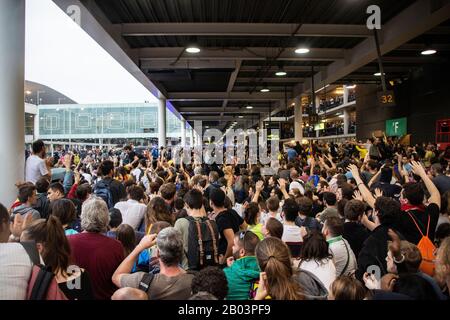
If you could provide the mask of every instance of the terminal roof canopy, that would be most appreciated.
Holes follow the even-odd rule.
[[[316,1],[268,0],[264,1],[244,0],[200,0],[188,1],[180,0],[168,1],[82,0],[81,2],[139,67],[146,76],[187,120],[203,120],[205,125],[212,125],[224,129],[236,120],[242,128],[250,127],[269,114],[275,114],[285,107],[285,100],[290,105],[293,98],[303,93],[311,92],[311,78],[313,75],[316,89],[328,84],[365,83],[380,83],[380,78],[374,76],[378,67],[373,31],[367,29],[366,22],[369,16],[366,11],[371,1],[327,0]],[[379,32],[381,50],[388,80],[406,77],[414,68],[426,63],[436,63],[448,58],[450,25],[450,5],[447,1],[419,0],[380,0],[375,2],[380,8],[382,28]],[[419,53],[431,45],[438,47],[438,54],[433,56],[423,56]],[[295,48],[308,48],[310,52],[303,54],[295,53]],[[197,53],[187,53],[187,47],[196,47],[201,50]],[[281,70],[287,72],[285,76],[274,75]],[[269,88],[269,92],[260,92],[264,88]],[[252,109],[245,108],[250,104]]]

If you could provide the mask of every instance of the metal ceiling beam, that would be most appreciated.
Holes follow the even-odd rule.
[[[286,77],[282,77],[264,78],[263,77],[261,81],[257,81],[260,79],[254,78],[248,78],[241,77],[237,78],[236,82],[240,83],[245,82],[250,82],[248,83],[255,82],[263,82],[282,83],[299,83],[304,82],[305,78],[297,78],[291,77],[293,78]]]
[[[141,61],[141,69],[153,69],[157,70],[166,69],[235,69],[235,61],[229,60],[192,60],[180,59],[178,62],[166,60],[168,61],[154,60],[145,60]]]
[[[283,70],[287,72],[306,72],[310,73],[311,71],[311,66],[283,66]],[[253,72],[258,71],[262,69],[266,70],[266,66],[242,66],[240,71],[243,72]],[[279,70],[279,66],[273,66],[269,68],[268,67],[268,72],[275,72]],[[315,67],[315,71],[320,71],[325,69],[327,67],[320,66]]]
[[[150,60],[171,60],[176,61],[177,59],[188,58],[194,61],[198,59],[223,60],[266,60],[277,56],[280,49],[275,47],[267,48],[262,47],[228,48],[203,48],[199,54],[190,54],[185,52],[185,48],[181,47],[148,47],[144,48],[132,49],[132,54],[138,57],[141,61]],[[337,48],[311,48],[309,53],[305,54],[297,54],[294,52],[296,48],[286,48],[279,57],[279,60],[298,61],[333,61],[343,59],[347,50]]]
[[[224,99],[231,100],[254,101],[260,100],[263,101],[284,99],[284,92],[275,92],[263,93],[257,92],[251,94],[247,92],[233,92],[229,93],[225,92],[173,92],[168,94],[168,100],[175,101],[197,101],[203,100],[207,101],[226,100]]]
[[[136,36],[188,36],[192,35],[201,36],[258,36],[265,37],[269,36],[276,37],[289,37],[294,33],[299,24],[263,23],[126,23],[126,24],[116,24],[121,27],[122,35],[127,37]],[[365,25],[320,24],[303,24],[294,36],[311,37],[367,37],[372,35]]]
[[[178,109],[180,113],[190,113],[190,114],[202,112],[200,113],[218,113],[221,107],[220,105],[216,105],[218,106],[204,107],[179,107]],[[258,106],[254,105],[253,109],[247,109],[244,107],[233,107],[227,106],[225,110],[225,113],[249,113],[247,114],[269,111],[269,107],[267,106]]]
[[[382,54],[385,54],[395,49],[430,30],[444,22],[450,18],[450,4],[448,1],[442,2],[441,8],[436,8],[436,1],[432,0],[418,0],[397,15],[393,18],[379,30],[380,48]],[[337,61],[329,65],[324,71],[320,72],[314,76],[315,87],[322,87],[328,84],[333,83],[373,61],[377,58],[377,52],[374,39],[372,37],[363,41],[348,52],[346,59],[343,61]],[[294,94],[297,95],[311,91],[311,83],[306,82],[303,86],[294,89]],[[404,58],[393,58],[383,57],[383,61],[405,62]],[[412,63],[419,61],[413,60]]]
[[[233,121],[242,122],[248,120],[248,119],[243,118],[241,119],[237,117],[239,116],[225,116],[219,117],[216,115],[184,115],[185,119],[190,121],[194,120],[205,121],[216,121],[220,122],[229,121]]]
[[[234,63],[236,63],[234,72],[231,73],[229,81],[227,88],[227,93],[231,93],[235,84],[237,78],[239,73],[242,62],[242,60],[238,60]],[[223,116],[225,109],[228,103],[228,101],[229,100],[225,99],[222,104],[222,108],[223,110],[221,114],[221,116]]]

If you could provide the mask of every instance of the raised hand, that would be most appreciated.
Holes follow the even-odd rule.
[[[423,166],[419,163],[415,161],[411,161],[412,171],[415,174],[421,177],[426,176],[426,172]]]
[[[361,201],[364,201],[363,197],[360,191],[359,190],[355,190],[353,195],[353,199]]]
[[[263,190],[264,186],[264,182],[262,181],[258,181],[256,184],[256,190],[257,192],[261,192]]]
[[[383,196],[383,191],[381,189],[377,188],[374,190],[374,195],[375,199],[376,199]]]
[[[147,249],[155,245],[156,244],[156,240],[157,234],[152,234],[144,236],[138,245],[142,250]]]

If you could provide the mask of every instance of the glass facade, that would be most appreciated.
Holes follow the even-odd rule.
[[[158,108],[157,104],[149,103],[144,104],[118,104],[86,105],[40,105],[38,110],[39,122],[39,138],[44,139],[69,139],[124,138],[157,138],[158,134]],[[166,123],[166,134],[168,138],[177,138],[181,137],[181,121],[171,111],[167,110]]]

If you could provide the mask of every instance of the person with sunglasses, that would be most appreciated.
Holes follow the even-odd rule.
[[[227,259],[227,266],[224,271],[228,281],[229,291],[228,289],[227,300],[248,300],[250,291],[253,283],[259,279],[260,273],[259,267],[255,255],[255,251],[256,247],[260,241],[257,235],[250,231],[241,231],[234,234],[233,255]]]

